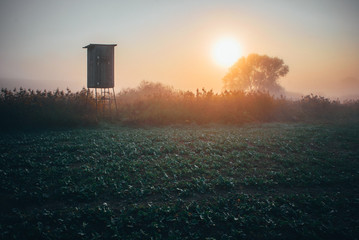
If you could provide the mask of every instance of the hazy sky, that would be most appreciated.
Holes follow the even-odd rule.
[[[280,81],[288,91],[307,93],[313,92],[334,95],[345,90],[347,94],[359,93],[359,0],[302,0],[296,1],[278,0],[274,1],[244,0],[218,0],[194,1],[157,0],[105,1],[77,0],[67,1],[37,0],[0,0],[0,87],[22,87],[43,89],[68,88],[77,90],[86,85],[86,50],[81,47],[93,43],[115,43],[115,86],[117,91],[124,88],[137,86],[142,80],[161,82],[176,89],[191,90],[204,87],[218,91],[222,88],[222,78],[228,70],[215,63],[211,56],[211,48],[218,39],[228,36],[234,38],[240,43],[243,55],[251,53],[265,54],[282,58],[290,68],[289,74]]]

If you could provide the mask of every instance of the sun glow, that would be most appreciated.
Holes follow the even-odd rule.
[[[212,48],[212,56],[215,62],[219,65],[227,68],[234,64],[241,56],[241,51],[239,43],[234,39],[230,38],[222,38],[215,43]]]

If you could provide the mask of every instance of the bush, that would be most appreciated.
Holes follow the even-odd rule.
[[[70,127],[96,124],[97,120],[92,97],[87,98],[86,88],[79,92],[73,93],[67,88],[67,92],[58,90],[54,91],[44,91],[19,88],[19,90],[14,89],[14,90],[1,89],[0,98],[0,107],[2,115],[2,118],[0,119],[1,129],[19,129],[36,128],[59,127]]]

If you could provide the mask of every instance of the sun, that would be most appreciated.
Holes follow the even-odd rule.
[[[235,39],[231,38],[222,38],[215,43],[212,48],[212,56],[215,62],[219,65],[227,68],[234,64],[241,56],[241,50],[240,45]]]

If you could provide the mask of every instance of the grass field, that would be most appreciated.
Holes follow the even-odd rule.
[[[99,127],[68,130],[51,130],[34,132],[2,134],[0,140],[0,192],[1,200],[0,239],[7,239],[313,239],[354,239],[359,237],[359,124],[297,124],[272,123],[237,126],[171,126],[159,128],[132,128],[107,124]]]

